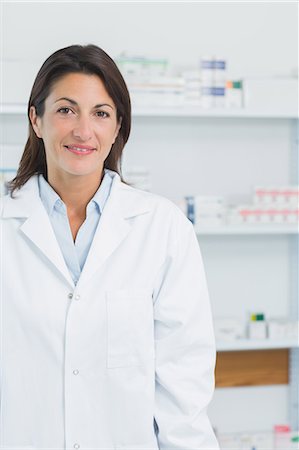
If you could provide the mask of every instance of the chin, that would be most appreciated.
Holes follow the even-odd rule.
[[[73,176],[83,176],[88,177],[88,176],[92,177],[96,177],[97,175],[100,177],[102,173],[102,168],[100,168],[97,170],[94,169],[94,166],[93,169],[88,170],[86,169],[72,169],[66,170],[67,173]]]

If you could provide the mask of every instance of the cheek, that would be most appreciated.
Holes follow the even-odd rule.
[[[73,121],[69,118],[65,118],[63,119],[59,118],[55,118],[52,120],[51,129],[53,130],[53,134],[57,135],[58,136],[62,136],[65,134],[70,132],[74,127],[74,121]]]
[[[69,124],[55,121],[53,121],[49,127],[47,131],[44,136],[46,142],[55,146],[61,143],[66,136],[70,133],[70,128]]]
[[[96,134],[99,141],[110,143],[113,143],[117,135],[117,127],[111,124],[102,124],[96,127]]]

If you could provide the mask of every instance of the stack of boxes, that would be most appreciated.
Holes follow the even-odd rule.
[[[180,76],[171,76],[169,73],[169,64],[167,59],[163,58],[151,58],[143,56],[128,56],[124,54],[116,58],[116,62],[126,81],[129,89],[133,105],[138,107],[165,106],[175,106],[183,104],[184,96],[184,79]]]
[[[226,73],[226,62],[223,58],[211,57],[203,57],[200,62],[201,76],[202,85],[201,88],[201,107],[225,107],[225,101]]]
[[[227,63],[224,58],[216,57],[201,57],[198,69],[196,68],[177,70],[177,75],[171,74],[168,60],[164,58],[153,58],[142,56],[130,56],[123,54],[115,59],[127,83],[132,100],[133,105],[139,107],[164,106],[197,106],[205,108],[243,107],[242,80],[229,80],[227,77]]]
[[[189,219],[193,224],[203,226],[210,226],[212,227],[222,225],[224,224],[226,212],[226,208],[224,198],[220,196],[204,196],[198,195],[196,196],[189,196],[185,197],[186,203],[186,214]]]
[[[299,448],[299,431],[292,431],[288,425],[275,425],[272,432],[264,432],[260,431],[252,432],[226,433],[217,433],[217,436],[221,449],[232,450],[294,450]]]
[[[290,320],[286,318],[270,318],[266,320],[264,313],[255,313],[249,315],[249,320],[245,321],[241,318],[237,317],[216,317],[214,320],[215,335],[217,342],[232,342],[244,339],[259,340],[267,339],[278,340],[289,340],[298,341],[299,331],[299,322],[295,320]]]
[[[252,203],[244,204],[236,206],[228,206],[224,198],[219,196],[202,196],[198,195],[185,197],[185,203],[182,207],[190,221],[198,227],[229,225],[261,225],[298,225],[299,217],[299,187],[294,185],[279,187],[256,187],[254,191],[253,199]]]
[[[299,206],[298,202],[299,198],[299,186],[285,186],[283,187],[256,187],[252,204],[242,205],[232,209],[228,217],[228,222],[231,224],[282,224],[298,224],[299,214]]]

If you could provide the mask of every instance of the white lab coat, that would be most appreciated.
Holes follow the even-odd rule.
[[[160,450],[219,449],[206,413],[213,392],[215,349],[207,287],[200,253],[192,224],[174,204],[159,196],[137,190],[122,183],[118,175],[111,171],[114,177],[111,192],[101,218],[85,265],[76,288],[68,271],[46,212],[39,197],[37,176],[32,177],[13,199],[7,196],[2,200],[1,217],[1,421],[0,449],[111,449]]]

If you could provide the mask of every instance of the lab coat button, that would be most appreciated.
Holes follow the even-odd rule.
[[[80,299],[80,295],[78,293],[75,297],[75,300],[79,301],[78,300]]]
[[[69,293],[68,296],[69,299],[72,299],[73,298],[73,294],[71,293]]]
[[[74,448],[77,449],[81,448],[80,447],[80,445],[76,443],[75,445],[74,443]]]
[[[76,375],[80,374],[78,373],[80,372],[76,369],[77,370],[73,370],[73,374]]]

